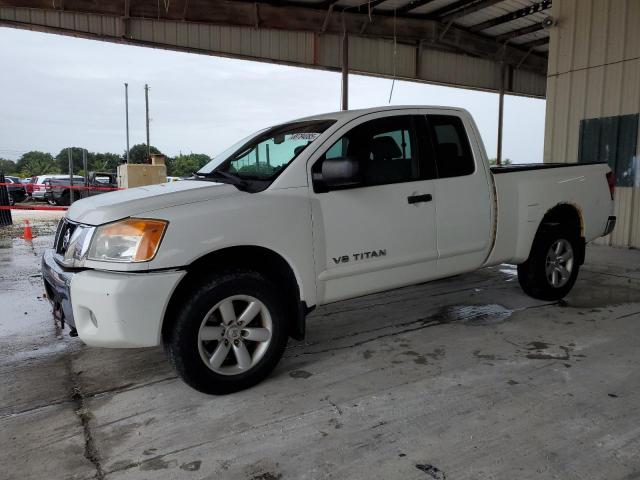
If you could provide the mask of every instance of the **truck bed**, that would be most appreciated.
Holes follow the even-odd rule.
[[[607,162],[586,162],[584,163],[549,163],[527,164],[519,164],[501,165],[491,166],[490,168],[492,173],[495,174],[518,172],[533,170],[540,170],[558,168],[603,164]]]
[[[494,248],[487,263],[494,264],[503,262],[521,263],[528,257],[534,237],[542,219],[549,209],[559,204],[570,204],[577,208],[580,215],[582,234],[587,242],[602,235],[611,211],[611,196],[606,179],[609,168],[605,162],[589,163],[554,163],[498,166],[491,167],[496,195],[496,212],[497,216]]]

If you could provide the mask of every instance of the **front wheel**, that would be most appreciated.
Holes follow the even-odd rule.
[[[580,246],[580,241],[577,235],[573,234],[567,229],[554,226],[543,227],[536,235],[529,258],[522,264],[518,265],[518,280],[524,292],[535,298],[543,300],[559,300],[568,294],[575,284],[580,266],[578,253]]]
[[[259,273],[251,271],[236,271],[218,274],[212,274],[205,278],[202,284],[186,294],[173,323],[166,333],[165,343],[171,362],[179,375],[187,384],[199,391],[210,394],[226,394],[248,388],[263,380],[274,368],[283,354],[288,338],[287,325],[278,291],[270,282]]]

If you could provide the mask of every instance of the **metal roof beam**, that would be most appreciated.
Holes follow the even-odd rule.
[[[515,38],[529,34],[543,29],[544,28],[541,22],[535,24],[505,33],[494,37],[497,42],[507,42]]]
[[[325,33],[361,35],[367,37],[393,39],[396,34],[399,41],[426,41],[434,48],[459,51],[478,57],[500,61],[516,66],[521,60],[524,52],[519,48],[507,45],[503,48],[493,38],[469,32],[454,25],[450,26],[429,19],[376,15],[371,22],[368,13],[344,11],[339,15],[330,15],[328,19],[326,10],[293,6],[278,6],[267,3],[260,3],[259,28],[321,33],[324,28]],[[220,0],[189,0],[187,16],[189,22],[222,25],[256,27],[255,3]],[[162,2],[159,10],[157,0],[137,0],[130,2],[130,18],[169,20],[183,22],[183,2],[170,4],[166,10]],[[92,0],[65,0],[65,10],[111,16],[122,18],[125,0],[106,0],[99,2]],[[51,0],[0,0],[0,6],[19,6],[39,9],[45,13],[51,10]],[[531,54],[521,66],[526,69],[542,74],[547,74],[547,59],[540,55]],[[55,33],[74,35],[76,31],[72,29],[58,29]],[[28,28],[31,24],[27,22],[11,22],[14,27],[21,24]],[[367,33],[361,33],[365,24]]]
[[[519,47],[524,48],[534,48],[546,45],[549,43],[550,39],[549,37],[542,37],[544,38],[539,38],[529,41],[521,43],[515,44]]]
[[[444,6],[431,12],[431,14],[434,18],[437,17],[441,17],[445,15],[449,14],[459,9],[477,2],[481,0],[460,0],[453,3]]]
[[[326,9],[335,5],[339,0],[322,0],[322,1],[315,3],[311,4],[316,8]]]
[[[431,13],[432,15],[438,17],[439,20],[443,22],[455,21],[457,19],[491,6],[504,0],[460,0],[450,5],[446,6],[439,10]]]
[[[411,0],[410,2],[396,9],[395,8],[396,13],[401,15],[412,11],[420,7],[433,2],[435,0]]]
[[[510,22],[545,10],[552,7],[552,0],[545,0],[540,2],[533,4],[518,10],[481,23],[470,27],[469,30],[473,32],[477,32],[491,28],[495,26]]]
[[[368,12],[370,8],[372,12],[374,8],[375,8],[382,3],[386,2],[388,0],[372,0],[369,2],[361,3],[357,5],[353,5],[344,7],[339,7],[340,11],[344,12],[355,11],[359,12],[363,11]],[[336,5],[336,11],[338,8]]]

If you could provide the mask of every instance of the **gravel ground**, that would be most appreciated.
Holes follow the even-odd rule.
[[[13,225],[5,227],[0,226],[0,239],[22,238],[24,232],[25,220],[28,220],[32,228],[32,231],[35,236],[42,236],[54,233],[58,222],[64,215],[66,211],[56,210],[11,210]],[[26,201],[17,205],[41,207],[46,208],[47,204],[40,202]]]

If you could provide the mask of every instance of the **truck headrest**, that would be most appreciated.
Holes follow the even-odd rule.
[[[389,136],[380,136],[372,139],[370,149],[373,156],[373,160],[386,160],[402,156],[402,152],[393,138]]]

